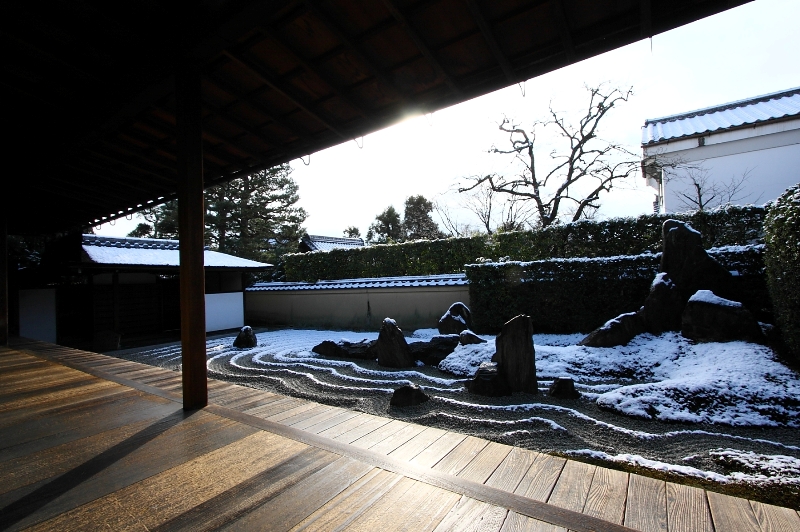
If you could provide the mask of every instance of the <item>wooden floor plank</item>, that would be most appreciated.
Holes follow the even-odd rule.
[[[388,455],[389,454],[425,430],[424,426],[413,424],[407,424],[398,431],[396,432],[369,448],[372,450],[379,453]]]
[[[800,531],[800,517],[796,511],[790,509],[762,503],[755,501],[750,501],[755,517],[761,528],[762,532],[795,532]]]
[[[627,495],[629,475],[624,472],[597,467],[590,487],[583,513],[618,524],[622,524],[624,519],[625,506]]]
[[[749,501],[710,491],[706,491],[707,496],[715,530],[720,531],[751,532],[760,532],[761,530]]]
[[[334,437],[333,439],[346,443],[351,444],[355,441],[385,426],[391,422],[391,420],[367,414],[363,414],[369,418],[364,422]]]
[[[410,461],[444,435],[447,431],[433,427],[426,427],[423,431],[416,435],[399,447],[390,452],[389,456],[402,460]]]
[[[119,388],[118,384],[102,380],[96,378],[92,378],[65,389],[27,397],[17,400],[0,403],[0,413],[4,413],[11,412],[15,410],[27,410],[39,405],[56,403],[61,404],[91,392],[98,391],[109,388]]]
[[[334,416],[325,419],[305,428],[304,430],[317,434],[327,430],[333,427],[341,424],[359,415],[359,412],[342,409],[337,409],[339,410]]]
[[[4,508],[2,519],[14,519],[34,513],[37,520],[46,519],[118,490],[255,433],[256,429],[200,411],[188,415],[180,410],[174,414],[161,419],[103,453],[64,474],[0,495],[0,507]]]
[[[358,518],[373,505],[404,477],[390,472],[374,468],[361,478],[291,529],[295,532],[305,531],[310,532],[318,531],[323,532],[346,529],[348,525]]]
[[[346,433],[363,424],[366,423],[376,417],[365,413],[359,413],[359,414],[347,420],[317,432],[318,435],[329,438],[334,439],[341,435]]]
[[[567,529],[533,519],[527,516],[519,514],[510,510],[501,528],[501,532],[567,532]]]
[[[343,457],[288,489],[231,523],[219,529],[222,530],[241,530],[245,531],[258,530],[269,531],[267,530],[283,531],[291,529],[369,472],[372,467],[352,459]]]
[[[705,491],[698,488],[667,482],[666,487],[667,519],[668,529],[672,532],[712,532],[714,531]]]
[[[629,479],[627,501],[624,523],[625,526],[644,532],[664,532],[668,531],[667,522],[666,484],[664,481],[638,475],[630,474]]]
[[[434,469],[448,474],[457,475],[463,469],[487,446],[489,442],[472,436],[467,436],[465,439],[452,449],[449,453],[433,466]]]
[[[264,432],[258,432],[247,437],[110,494],[69,511],[37,526],[32,530],[95,530],[104,527],[113,530],[129,528],[132,523],[145,530],[152,530],[173,520],[179,525],[187,524],[180,517],[258,474],[298,455],[308,447]],[[269,453],[257,452],[265,447],[274,449]],[[261,484],[270,484],[267,479]]]
[[[562,471],[547,503],[578,512],[582,512],[586,503],[594,474],[597,468],[596,466],[571,460],[568,460]]]
[[[460,531],[469,532],[499,532],[506,518],[508,510],[466,497],[461,497],[455,505],[434,530],[438,532]]]
[[[481,483],[485,483],[509,454],[512,448],[510,446],[494,442],[489,442],[489,444],[480,451],[469,464],[458,473],[459,477],[469,480]]]
[[[308,402],[300,399],[285,397],[283,397],[276,400],[267,402],[266,404],[250,409],[244,411],[244,413],[265,419],[275,414],[289,410],[301,405],[307,404]]]
[[[328,405],[320,405],[324,407],[312,416],[308,416],[303,419],[298,420],[290,425],[301,430],[307,430],[308,427],[313,426],[326,421],[337,416],[339,416],[346,411],[340,408]]]
[[[439,438],[429,446],[410,460],[410,463],[426,467],[432,467],[450,453],[457,446],[466,439],[466,435],[449,432]]]
[[[539,455],[539,453],[516,447],[513,447],[503,461],[497,468],[486,482],[487,485],[513,493],[519,485],[523,478]]]
[[[389,439],[396,433],[409,426],[408,423],[398,420],[391,420],[390,422],[382,425],[369,432],[364,434],[358,438],[350,441],[349,444],[365,449],[370,448],[383,441]],[[404,443],[405,440],[400,443]]]
[[[514,492],[534,500],[545,502],[549,499],[552,492],[567,461],[567,460],[549,455],[540,454],[525,475]]]
[[[279,414],[266,419],[268,419],[279,422],[285,425],[292,426],[297,423],[308,419],[317,415],[328,411],[331,407],[317,403],[310,403],[309,407],[304,407],[300,409],[295,409],[294,414],[288,415],[290,412]]]

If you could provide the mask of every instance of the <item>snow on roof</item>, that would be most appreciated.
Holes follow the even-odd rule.
[[[332,237],[316,235],[303,235],[302,242],[312,251],[328,251],[334,249],[346,249],[366,246],[362,238],[350,238]]]
[[[93,235],[82,235],[82,247],[85,256],[83,260],[100,265],[141,266],[176,267],[180,266],[179,253],[179,241],[175,240],[126,237],[108,237]],[[204,253],[204,266],[212,268],[248,269],[264,269],[271,265],[237,257],[223,253],[213,251],[206,249]]]
[[[642,130],[642,146],[705,133],[729,129],[791,117],[800,117],[800,87],[729,103],[721,105],[666,117],[646,120]]]
[[[463,286],[468,284],[465,274],[441,274],[439,275],[365,278],[319,281],[317,283],[297,282],[280,282],[258,283],[247,289],[248,291],[321,290],[375,288],[413,287],[426,286]]]

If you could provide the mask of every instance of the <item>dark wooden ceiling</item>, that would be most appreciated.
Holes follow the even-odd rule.
[[[300,157],[393,124],[409,114],[434,111],[745,3],[741,0],[302,0],[291,1],[205,0],[188,12],[179,9],[187,3],[154,0],[120,1],[4,1],[0,9],[0,45],[3,51],[0,85],[4,125],[2,193],[11,233],[69,230],[126,215],[175,195],[174,66],[189,57],[203,64],[204,167],[207,186]]]

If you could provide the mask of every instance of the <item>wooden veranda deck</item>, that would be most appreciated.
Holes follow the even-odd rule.
[[[265,530],[544,530],[745,531],[800,530],[800,515],[795,511],[533,452],[450,432],[287,397],[213,380],[209,382],[210,406],[194,412],[183,412],[180,393],[181,377],[176,372],[44,343],[19,341],[11,348],[0,348],[0,529],[50,530],[108,529],[187,530],[220,529]]]

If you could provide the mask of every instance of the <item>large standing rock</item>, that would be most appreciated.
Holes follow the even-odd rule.
[[[496,338],[496,352],[491,361],[497,362],[500,374],[505,378],[514,392],[524,392],[538,394],[538,385],[536,376],[535,355],[533,340],[533,326],[531,318],[526,315],[519,315],[504,324],[501,332]]]
[[[634,312],[623,314],[606,322],[603,326],[593,331],[578,343],[580,345],[594,347],[612,347],[626,344],[637,335],[646,332],[645,322],[640,309],[640,312]]]
[[[413,342],[409,344],[411,355],[414,360],[420,360],[427,365],[436,366],[445,358],[452,353],[459,344],[459,336],[455,335],[443,335],[433,337],[429,342]]]
[[[443,335],[458,334],[462,331],[467,329],[471,329],[472,324],[471,319],[471,313],[469,309],[464,303],[456,302],[450,306],[448,310],[438,321],[438,327],[439,333]]]
[[[686,223],[675,220],[666,220],[662,226],[663,242],[663,249],[659,271],[667,273],[685,302],[697,291],[703,289],[710,290],[723,297],[732,297],[732,277],[729,271],[708,255],[703,247],[701,234]]]
[[[375,348],[376,341],[363,340],[358,342],[341,341],[337,343],[329,340],[325,340],[312,348],[312,351],[323,356],[335,358],[348,358],[368,360],[373,360],[377,358],[377,354]]]
[[[244,326],[239,333],[233,343],[233,347],[242,348],[252,348],[257,346],[257,338],[255,334],[250,326]]]
[[[468,391],[473,394],[491,397],[509,396],[513,394],[510,386],[505,378],[500,372],[498,368],[498,364],[493,362],[483,362],[476,371],[472,380],[466,382],[465,386]]]
[[[424,393],[418,385],[414,384],[405,385],[395,390],[391,399],[390,400],[390,405],[400,407],[414,406],[428,401],[429,397]]]
[[[412,356],[408,345],[403,335],[402,331],[393,319],[387,318],[383,321],[375,348],[379,365],[394,368],[404,368],[413,366],[415,360]]]
[[[667,331],[679,331],[681,326],[681,314],[685,305],[685,301],[677,287],[666,272],[658,273],[651,286],[650,292],[639,312],[642,315],[647,332],[657,335]]]
[[[682,315],[682,323],[681,334],[686,337],[701,342],[724,342],[740,340],[757,343],[765,343],[765,338],[758,323],[750,312],[740,303],[719,297],[709,290],[700,290],[690,298]]]

